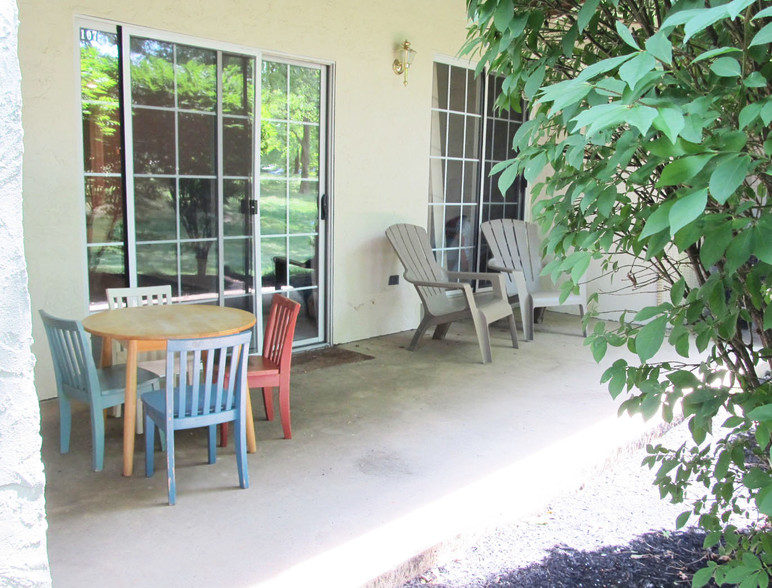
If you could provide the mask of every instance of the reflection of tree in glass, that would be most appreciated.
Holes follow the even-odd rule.
[[[210,239],[217,236],[216,215],[216,199],[212,180],[186,178],[179,181],[179,207],[180,221],[188,237],[192,239],[209,239],[193,242],[188,245],[194,250],[197,263],[197,273],[198,277],[206,276],[207,260],[210,249],[214,241]]]
[[[277,151],[287,166],[288,175],[298,176],[303,179],[311,177],[318,166],[318,138],[320,82],[320,71],[316,69],[282,64],[273,62],[264,62],[262,74],[262,94],[261,113],[264,121],[279,120],[291,123],[312,123],[282,125],[267,123],[262,124],[261,143],[261,153],[266,154]],[[289,144],[282,131],[289,127]],[[302,185],[301,192],[309,191],[308,186]]]
[[[116,174],[121,172],[121,160],[119,128],[117,35],[84,29],[81,34],[81,88],[85,171],[100,174]],[[112,242],[122,239],[123,217],[123,196],[120,182],[114,178],[98,177],[87,177],[85,182],[87,243]],[[93,273],[100,264],[106,247],[95,247],[89,256],[89,271]]]
[[[174,87],[173,44],[150,39],[132,38],[131,43],[131,79],[132,101],[136,104],[170,107],[174,106]]]

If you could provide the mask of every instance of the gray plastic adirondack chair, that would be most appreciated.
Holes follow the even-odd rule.
[[[488,262],[488,268],[502,272],[506,277],[507,293],[511,300],[517,298],[520,308],[525,340],[532,340],[534,328],[534,309],[553,306],[578,305],[581,319],[587,305],[586,286],[580,283],[579,294],[572,293],[561,304],[559,288],[551,284],[549,278],[540,276],[544,264],[541,255],[541,239],[538,227],[535,223],[512,219],[499,219],[482,223],[481,230],[493,256]],[[586,328],[583,323],[583,336],[587,336]]]
[[[513,313],[507,299],[503,276],[497,273],[449,272],[440,266],[433,255],[426,230],[419,226],[407,224],[394,224],[387,229],[386,235],[405,269],[404,278],[415,286],[423,305],[423,317],[409,346],[409,350],[414,351],[427,328],[437,325],[432,338],[444,339],[452,322],[471,317],[475,327],[483,363],[492,361],[488,324],[503,318],[508,319],[513,347],[518,348],[517,331]],[[459,280],[480,280],[492,282],[492,291],[473,292],[471,285]]]

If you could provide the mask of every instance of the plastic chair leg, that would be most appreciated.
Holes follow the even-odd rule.
[[[71,403],[64,395],[60,395],[59,398],[60,422],[60,452],[63,454],[69,453],[71,428]]]

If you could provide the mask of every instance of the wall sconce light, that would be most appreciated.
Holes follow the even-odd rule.
[[[403,85],[407,86],[408,82],[408,71],[413,62],[414,59],[417,52],[410,47],[410,41],[405,40],[399,51],[400,57],[394,60],[393,65],[393,70],[396,75],[404,75]]]

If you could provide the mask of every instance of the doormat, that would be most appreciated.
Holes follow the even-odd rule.
[[[292,358],[292,370],[304,373],[319,369],[374,359],[374,356],[352,351],[338,347],[327,348],[299,353]]]

